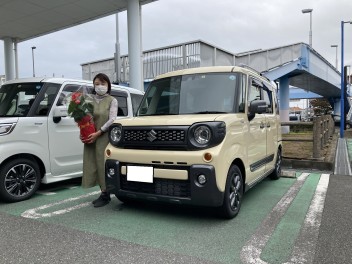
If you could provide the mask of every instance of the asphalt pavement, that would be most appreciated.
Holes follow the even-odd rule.
[[[352,263],[352,176],[348,175],[331,175],[330,179],[324,207],[316,251],[314,263],[319,264],[323,264],[327,263],[332,264],[347,264]]]
[[[335,173],[331,175],[326,196],[316,251],[314,263],[319,264],[329,263],[330,264],[343,264],[352,263],[352,186],[351,163],[350,159],[352,152],[351,139],[342,139],[340,138],[337,146],[335,160]]]
[[[193,257],[170,252],[114,239],[104,236],[75,230],[58,225],[54,225],[25,218],[12,216],[0,212],[0,217],[1,221],[0,230],[1,237],[0,242],[0,264],[40,264],[44,263],[57,264],[84,264],[107,263],[121,264],[136,263],[155,264],[176,263],[193,264],[213,263]]]

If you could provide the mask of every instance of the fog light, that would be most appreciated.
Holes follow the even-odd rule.
[[[204,161],[208,162],[212,161],[212,157],[213,158],[211,153],[207,153],[209,152],[205,153],[204,153],[203,157]]]
[[[199,175],[198,178],[198,182],[200,185],[204,185],[206,183],[206,179],[205,175]]]
[[[111,177],[112,176],[115,174],[115,169],[113,168],[109,168],[108,173]]]
[[[110,157],[111,153],[111,150],[109,149],[107,149],[106,152],[107,157]]]

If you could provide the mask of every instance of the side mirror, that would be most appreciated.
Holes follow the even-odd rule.
[[[68,107],[65,105],[61,105],[59,106],[55,106],[53,117],[53,122],[56,123],[60,122],[62,117],[64,117],[68,116]]]
[[[263,100],[255,100],[250,103],[249,108],[248,114],[249,120],[253,119],[256,113],[257,114],[261,114],[266,112],[267,106],[266,102]]]
[[[249,112],[253,114],[258,113],[258,114],[265,113],[267,108],[267,105],[265,101],[263,100],[254,100],[256,101],[252,101],[249,107]]]
[[[66,105],[62,105],[60,106],[55,106],[54,112],[53,116],[56,117],[63,117],[68,116],[68,107]]]

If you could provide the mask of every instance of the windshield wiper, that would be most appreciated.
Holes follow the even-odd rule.
[[[154,116],[169,115],[178,115],[178,113],[152,113],[154,114],[140,115],[137,116]]]
[[[218,114],[227,113],[229,112],[215,111],[199,111],[201,112],[196,112],[192,114],[217,114],[220,113]]]

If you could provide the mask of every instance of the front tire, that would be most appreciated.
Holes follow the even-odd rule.
[[[281,176],[281,168],[282,158],[282,154],[281,149],[278,149],[277,156],[276,160],[275,165],[274,171],[271,173],[269,177],[273,180],[276,180],[280,178]]]
[[[220,213],[224,218],[231,219],[235,217],[239,213],[242,202],[243,192],[243,185],[244,187],[243,179],[241,171],[237,165],[232,165],[229,170],[227,177],[225,189],[223,205],[220,208]]]
[[[0,169],[0,198],[7,202],[17,202],[22,201],[28,199],[36,192],[39,187],[41,180],[40,170],[38,164],[34,161],[30,159],[22,158],[18,158],[4,164]]]

